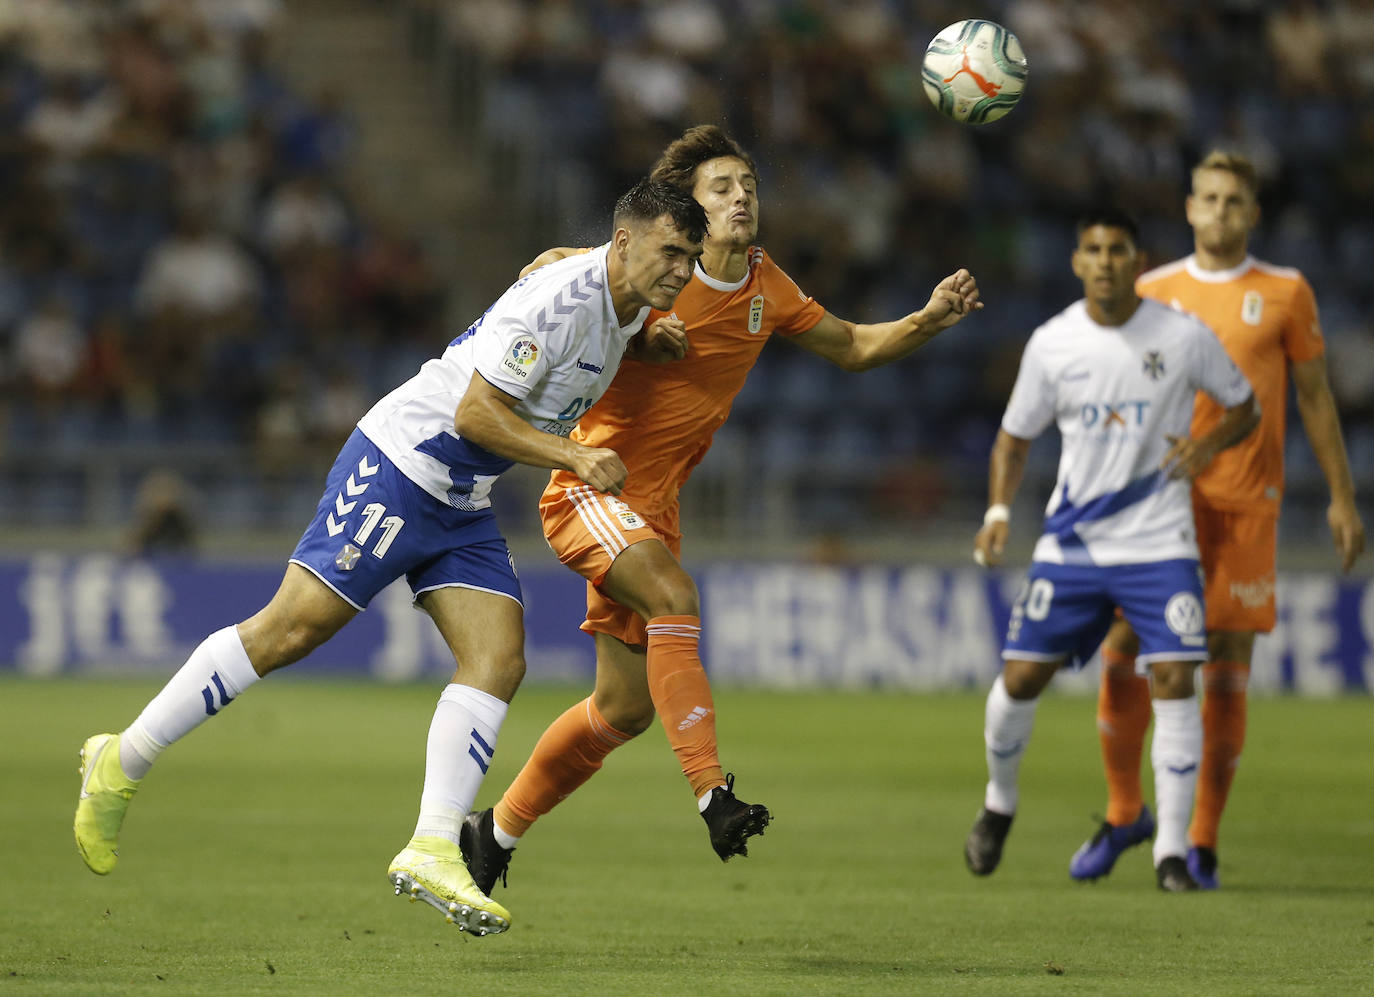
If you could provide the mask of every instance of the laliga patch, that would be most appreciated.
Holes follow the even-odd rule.
[[[1174,633],[1182,637],[1198,635],[1204,631],[1205,619],[1202,603],[1196,595],[1190,592],[1179,592],[1170,598],[1165,607],[1164,618],[1167,625]]]
[[[532,338],[522,338],[515,341],[507,351],[502,360],[502,366],[523,380],[527,378],[531,369],[538,359],[539,346]]]
[[[751,298],[748,321],[748,330],[750,334],[757,334],[761,329],[765,298],[761,293]]]
[[[340,549],[333,562],[339,570],[348,571],[352,570],[362,553],[360,549],[351,543],[347,543]]]

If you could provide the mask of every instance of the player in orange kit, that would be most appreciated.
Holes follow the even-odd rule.
[[[1248,239],[1259,218],[1256,171],[1244,157],[1213,151],[1194,169],[1185,211],[1196,241],[1194,254],[1140,276],[1139,293],[1195,314],[1213,329],[1254,388],[1263,413],[1259,428],[1194,479],[1193,502],[1205,584],[1208,660],[1202,671],[1204,741],[1187,861],[1190,875],[1205,889],[1217,889],[1217,830],[1240,755],[1246,729],[1246,687],[1256,633],[1268,633],[1275,625],[1276,533],[1283,487],[1285,408],[1290,370],[1304,427],[1328,483],[1331,499],[1327,516],[1343,571],[1348,571],[1364,548],[1364,536],[1337,414],[1325,371],[1324,344],[1312,289],[1299,271],[1262,262],[1248,255]],[[1072,857],[1069,874],[1077,879],[1095,879],[1108,873],[1122,851],[1151,837],[1155,823],[1141,793],[1140,768],[1144,735],[1151,715],[1147,680],[1135,673],[1136,639],[1129,625],[1119,619],[1102,644],[1103,672],[1099,693],[1098,724],[1110,796],[1105,823]],[[1199,394],[1193,415],[1192,436],[1206,432],[1221,417],[1217,404]]]
[[[839,319],[801,291],[754,241],[758,227],[757,171],[749,154],[716,126],[697,126],[667,146],[651,176],[690,190],[708,212],[709,228],[701,264],[669,314],[654,313],[645,323],[679,362],[660,366],[628,358],[601,401],[579,422],[572,439],[618,452],[630,472],[620,495],[596,492],[569,475],[554,474],[540,502],[545,534],[558,558],[588,579],[588,613],[583,628],[595,636],[597,655],[595,691],[553,722],[496,808],[469,815],[461,840],[474,879],[492,886],[504,876],[514,845],[533,823],[595,774],[609,752],[649,728],[657,711],[722,861],[746,852],[746,838],[761,833],[771,818],[766,808],[736,799],[718,758],[712,695],[698,652],[701,624],[697,587],[679,562],[678,491],[705,453],[770,335],[780,335],[849,371],[861,371],[904,356],[981,306],[974,278],[963,269],[940,281],[923,309],[895,321],[864,326]],[[539,257],[532,267],[576,251],[558,248]]]

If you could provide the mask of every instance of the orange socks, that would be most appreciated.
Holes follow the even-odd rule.
[[[1144,802],[1140,777],[1144,738],[1152,716],[1150,681],[1134,672],[1134,657],[1103,646],[1103,672],[1099,690],[1097,721],[1108,789],[1107,822],[1116,825],[1128,824],[1138,819]]]
[[[523,836],[532,824],[587,781],[602,766],[604,758],[612,751],[632,738],[607,724],[589,697],[567,710],[551,724],[540,738],[527,762],[494,809],[495,820],[502,830],[516,837]]]
[[[647,623],[647,675],[650,693],[670,744],[695,795],[699,797],[713,787],[726,784],[718,757],[714,708],[710,686],[699,657],[700,619],[696,615],[657,616]]]
[[[1216,849],[1218,828],[1244,744],[1247,719],[1247,688],[1249,669],[1243,663],[1218,661],[1202,667],[1203,690],[1202,717],[1204,733],[1202,762],[1200,767],[1195,806],[1188,839],[1194,846]]]
[[[651,696],[679,762],[696,797],[725,782],[717,754],[714,709],[709,683],[699,658],[700,621],[696,616],[660,616],[648,622],[647,674]],[[586,782],[602,765],[607,754],[632,738],[606,723],[589,696],[556,719],[540,738],[526,764],[493,810],[496,822],[503,832],[521,838],[533,823]]]

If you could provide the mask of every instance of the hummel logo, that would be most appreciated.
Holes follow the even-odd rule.
[[[684,720],[679,724],[677,729],[681,731],[689,729],[697,724],[709,716],[710,711],[703,707],[699,706],[693,708]]]
[[[494,756],[494,747],[488,744],[474,727],[470,733],[471,740],[468,753],[476,763],[485,776],[487,772],[491,761]]]
[[[218,693],[218,707],[216,703],[216,696],[209,685],[205,686],[201,691],[204,701],[207,716],[213,716],[235,699],[229,695],[217,671],[211,675],[211,681]]]

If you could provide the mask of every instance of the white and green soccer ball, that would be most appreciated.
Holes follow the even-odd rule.
[[[941,113],[958,122],[976,124],[994,121],[1004,116],[1017,104],[1023,93],[1028,71],[1026,59],[1018,38],[1003,26],[987,20],[967,19],[952,24],[940,31],[927,47],[922,66],[923,87],[930,100]]]

